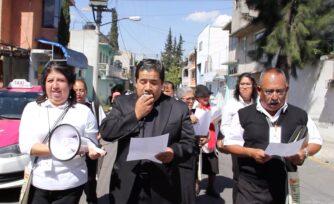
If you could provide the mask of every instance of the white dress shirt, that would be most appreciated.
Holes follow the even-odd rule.
[[[34,168],[32,184],[40,189],[51,190],[63,190],[73,188],[82,185],[87,182],[87,169],[85,161],[85,157],[77,156],[68,161],[62,161],[58,160],[52,156],[40,156]],[[52,105],[51,102],[47,100],[39,105],[35,102],[28,103],[23,112],[19,130],[19,141],[20,149],[22,153],[30,154],[32,146],[37,143],[42,143],[42,142],[52,128],[55,122],[62,113],[67,105],[67,103],[57,107]],[[75,104],[73,108],[70,108],[59,124],[71,124],[76,128],[81,136],[88,137],[97,144],[97,140],[96,137],[98,132],[96,120],[91,110],[86,106],[82,104]],[[35,157],[31,157],[31,161],[33,161]]]
[[[239,114],[235,114],[235,115],[232,120],[230,131],[230,135],[229,133],[226,137],[225,135],[224,145],[236,145],[243,146],[244,144],[243,133],[244,135],[244,130],[241,125],[239,119]],[[308,130],[308,143],[310,143],[322,145],[323,140],[322,139],[318,130],[315,124],[312,119],[308,116],[307,128]],[[284,112],[287,108],[289,104],[286,103],[278,110],[274,116],[271,116],[262,106],[260,102],[258,102],[256,107],[257,111],[261,112],[267,116],[272,123],[273,123],[278,120],[279,117],[282,111]]]
[[[240,96],[239,95],[239,100],[234,99],[236,98],[231,98],[231,99],[227,101],[226,105],[224,106],[222,116],[220,130],[222,134],[226,137],[228,135],[231,128],[230,125],[231,127],[232,118],[237,114],[238,110],[252,104],[253,102],[253,100],[252,99],[250,103],[245,103],[242,97]]]

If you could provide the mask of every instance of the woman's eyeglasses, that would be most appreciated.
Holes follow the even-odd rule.
[[[182,101],[194,101],[196,99],[193,97],[186,97],[188,98],[184,97],[180,99],[184,100]]]

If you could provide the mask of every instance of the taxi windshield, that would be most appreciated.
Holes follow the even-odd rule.
[[[0,119],[20,119],[24,108],[26,104],[32,101],[35,101],[39,94],[38,92],[5,92],[7,91],[1,92],[0,90]]]

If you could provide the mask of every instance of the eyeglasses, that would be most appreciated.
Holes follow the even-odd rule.
[[[187,97],[189,98],[182,97],[184,98],[180,98],[184,101],[194,101],[196,99],[193,97]]]
[[[270,96],[272,96],[274,93],[275,91],[277,95],[280,96],[284,96],[286,93],[287,89],[285,88],[283,89],[275,89],[277,90],[271,89],[262,89],[265,95]]]
[[[248,87],[252,86],[252,83],[240,83],[239,86],[243,86]]]

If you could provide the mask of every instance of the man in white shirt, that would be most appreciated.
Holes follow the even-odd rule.
[[[287,176],[285,162],[289,162],[296,167],[296,165],[301,165],[307,157],[315,154],[321,149],[322,139],[313,121],[308,117],[306,112],[301,109],[287,103],[286,98],[288,90],[288,83],[283,71],[276,68],[267,68],[261,75],[259,85],[257,89],[259,97],[259,102],[249,106],[238,111],[232,121],[230,133],[226,135],[224,143],[225,150],[231,153],[239,156],[238,160],[239,164],[239,173],[238,190],[236,204],[251,203],[285,203],[286,194],[285,189]],[[300,149],[296,155],[284,158],[265,154],[265,149],[269,143],[288,143],[295,129],[299,125],[305,125],[308,129],[308,143]]]

